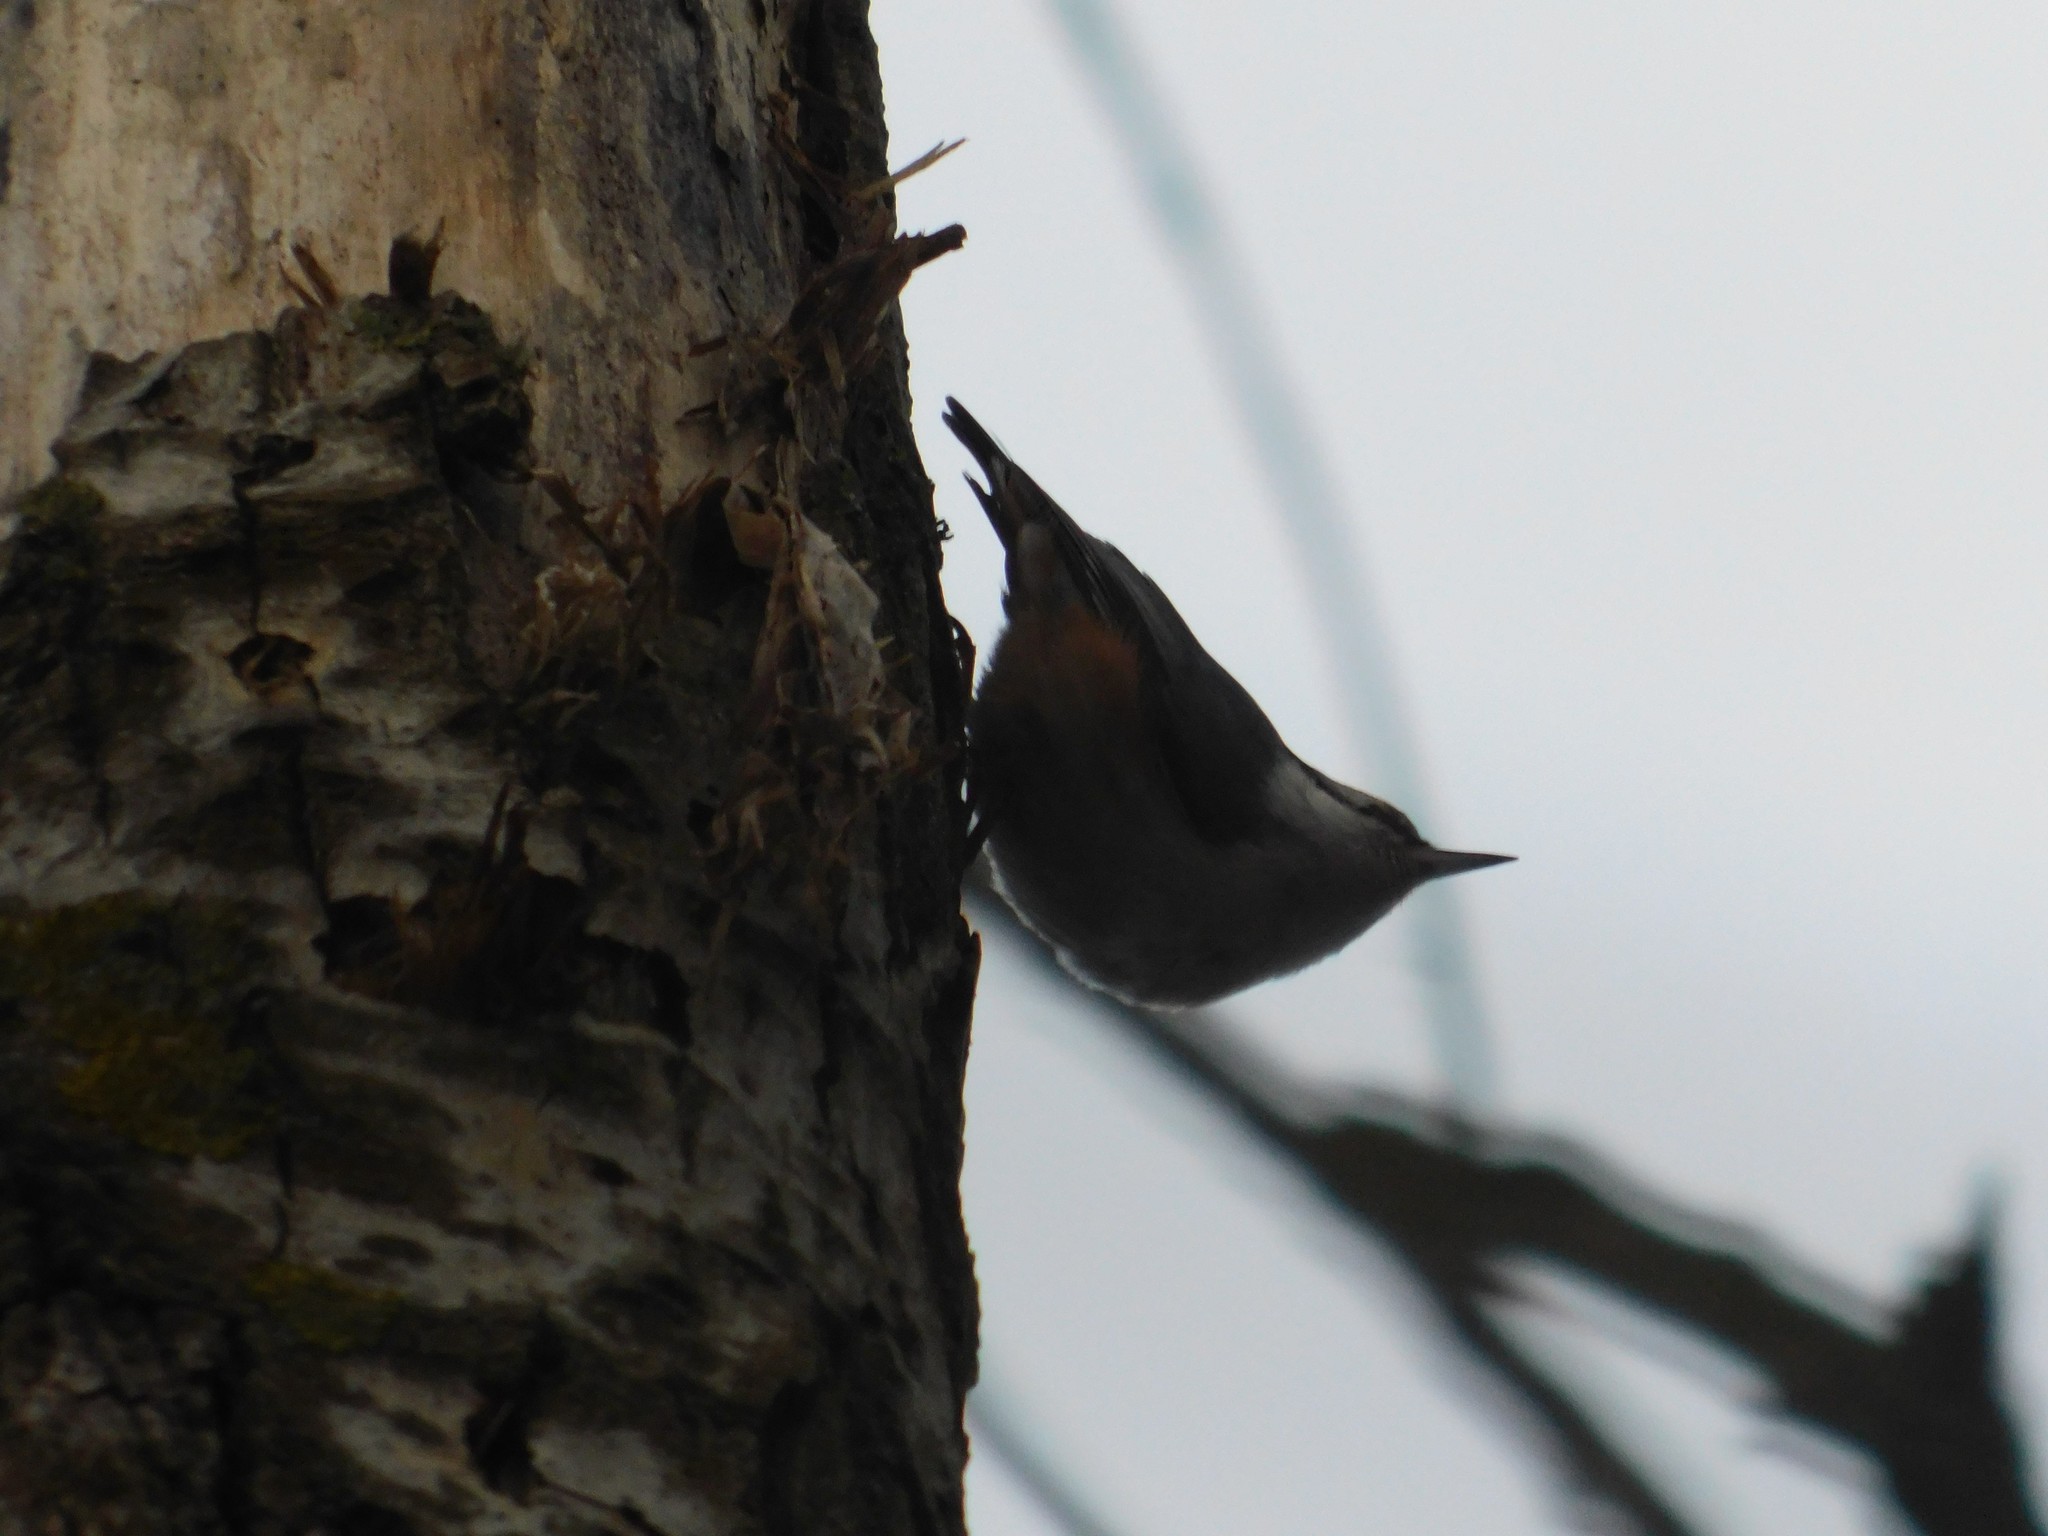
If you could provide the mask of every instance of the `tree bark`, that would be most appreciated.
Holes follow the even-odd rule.
[[[896,291],[960,234],[897,238],[865,8],[836,0],[511,0],[434,6],[13,0],[0,27],[0,703],[0,1534],[59,1532],[959,1532],[963,1398],[974,1371],[974,1283],[958,1203],[962,1077],[977,951],[960,915],[962,662],[937,588],[938,537],[911,433]]]

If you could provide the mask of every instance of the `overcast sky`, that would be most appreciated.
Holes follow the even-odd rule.
[[[1673,1196],[1761,1224],[1814,1265],[1892,1298],[1994,1177],[2006,1196],[2010,1356],[2040,1452],[2048,1436],[2048,238],[2048,10],[2010,3],[1589,3],[1123,0],[1120,11],[1199,156],[1343,488],[1428,760],[1436,841],[1522,856],[1462,882],[1496,1034],[1507,1118],[1584,1138]],[[1339,1238],[1218,1122],[997,953],[986,973],[970,1075],[968,1198],[991,1366],[1126,1536],[1295,1531],[1534,1533],[1559,1529],[1555,1490],[1419,1325],[1376,1256]],[[873,0],[896,161],[963,134],[969,147],[902,189],[905,228],[965,222],[969,245],[918,276],[905,300],[920,439],[949,522],[947,598],[985,647],[999,624],[1000,563],[937,411],[955,393],[1076,516],[1151,573],[1306,758],[1361,780],[1289,547],[1146,209],[1044,0]],[[1797,1458],[1741,1401],[1618,1346],[1560,1302],[1525,1312],[1530,1337],[1596,1380],[1609,1412],[1663,1449],[1710,1531],[1807,1534],[1869,1530],[1868,1495]],[[1339,958],[1242,1000],[1263,1041],[1308,1070],[1433,1092],[1436,1083],[1397,925],[1382,925]],[[976,1536],[1038,1536],[1051,1528],[986,1457],[969,1478]]]

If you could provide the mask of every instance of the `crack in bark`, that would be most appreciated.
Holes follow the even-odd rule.
[[[222,1326],[219,1358],[206,1378],[214,1412],[214,1431],[217,1438],[217,1460],[212,1492],[214,1507],[228,1536],[253,1536],[255,1526],[252,1482],[259,1469],[241,1427],[240,1417],[245,1381],[254,1361],[239,1322],[227,1318]]]
[[[305,729],[298,726],[282,731],[274,771],[281,794],[291,844],[303,870],[310,876],[323,915],[331,920],[333,906],[326,863],[319,848],[311,798],[307,788],[304,771]]]
[[[610,1503],[556,1481],[536,1471],[533,1475],[537,1486],[550,1493],[616,1518],[639,1536],[676,1536],[653,1524],[631,1501]]]
[[[106,729],[94,676],[98,663],[98,637],[106,600],[104,563],[98,521],[105,513],[103,504],[89,514],[53,519],[43,528],[24,531],[22,555],[7,584],[34,602],[46,587],[53,588],[64,607],[50,638],[65,667],[67,696],[61,727],[72,753],[93,784],[92,819],[103,841],[112,836],[113,790],[106,772]]]
[[[562,1373],[566,1358],[564,1343],[552,1320],[543,1313],[534,1325],[520,1370],[508,1380],[478,1382],[483,1401],[464,1421],[463,1438],[471,1463],[489,1488],[524,1502],[540,1477],[533,1461],[530,1437],[534,1415]]]

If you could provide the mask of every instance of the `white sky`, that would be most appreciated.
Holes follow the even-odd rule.
[[[1203,161],[1357,518],[1433,774],[1437,842],[1515,851],[1523,862],[1461,882],[1494,1013],[1509,1117],[1584,1138],[1673,1195],[1759,1223],[1820,1267],[1889,1297],[1960,1230],[1978,1181],[1995,1174],[2007,1194],[2011,1359],[2048,1453],[2048,775],[2048,10],[2010,3],[1591,3],[1124,0],[1121,11]],[[1283,1531],[1552,1532],[1561,1512],[1548,1478],[1452,1370],[1377,1258],[1332,1233],[1214,1119],[997,955],[986,974],[970,1079],[969,1218],[982,1269],[989,1361],[1127,1536]],[[969,147],[902,189],[905,228],[965,222],[969,245],[916,278],[905,301],[921,439],[949,521],[948,600],[985,645],[998,627],[999,562],[936,413],[957,393],[1072,512],[1150,571],[1306,758],[1357,777],[1290,555],[1142,204],[1041,0],[872,0],[897,162],[961,134]],[[1701,1524],[1719,1534],[1868,1530],[1865,1496],[1812,1473],[1736,1403],[1548,1311],[1524,1323],[1684,1472]],[[1427,1090],[1435,1084],[1395,930],[1384,926],[1329,964],[1242,1000],[1266,1044],[1318,1072]],[[985,1457],[970,1474],[976,1536],[1038,1536],[1043,1520]]]

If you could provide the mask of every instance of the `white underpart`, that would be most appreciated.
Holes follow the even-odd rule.
[[[1387,833],[1356,807],[1333,794],[1291,754],[1282,757],[1269,774],[1265,788],[1266,803],[1274,815],[1321,846],[1356,841],[1368,833],[1385,837]]]
[[[1099,992],[1129,1006],[1170,1013],[1182,1011],[1183,1005],[1165,1004],[1119,989],[1092,972],[1084,958],[1071,948],[1063,944],[1033,921],[1025,905],[1018,899],[1005,880],[1001,862],[992,853],[986,858],[993,889],[1021,926],[1049,949],[1061,969],[1088,989]]]

